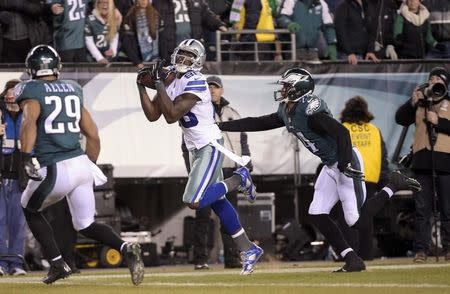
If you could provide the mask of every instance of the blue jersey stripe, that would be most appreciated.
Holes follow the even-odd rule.
[[[203,87],[187,87],[183,90],[186,91],[204,91],[208,88],[205,86],[201,86]]]
[[[187,84],[187,86],[192,85],[190,86],[195,85],[203,85],[207,82],[204,80],[191,80],[193,81],[189,81]]]

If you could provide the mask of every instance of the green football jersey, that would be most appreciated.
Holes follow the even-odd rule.
[[[15,89],[16,101],[19,103],[26,99],[33,99],[39,102],[41,109],[40,115],[37,121],[37,136],[34,151],[35,155],[41,166],[47,166],[57,162],[84,154],[80,144],[80,128],[79,124],[81,116],[81,109],[83,105],[83,96],[81,86],[75,82],[70,80],[58,80],[54,81],[34,80],[31,80],[20,83]]]
[[[61,51],[84,48],[85,47],[84,32],[85,18],[86,6],[91,0],[46,0],[50,5],[57,4],[61,4],[64,10],[61,14],[53,16],[54,40],[55,48],[59,51]]]
[[[107,25],[101,20],[97,17],[91,13],[86,20],[85,27],[85,36],[88,37],[92,36],[94,40],[96,46],[102,54],[110,48],[110,43],[107,38],[108,30]]]
[[[289,132],[293,133],[303,144],[307,149],[320,158],[325,165],[331,165],[337,162],[337,145],[334,139],[327,135],[318,134],[309,127],[307,122],[308,116],[312,115],[319,112],[324,112],[329,115],[332,116],[325,102],[325,101],[314,95],[307,95],[299,100],[295,108],[288,114],[286,103],[280,103],[278,110],[278,115],[284,122]]]

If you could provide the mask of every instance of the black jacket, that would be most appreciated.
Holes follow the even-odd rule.
[[[354,54],[365,56],[365,54],[374,50],[375,34],[368,15],[368,5],[366,0],[363,0],[363,8],[354,0],[344,0],[337,5],[335,13],[335,26],[337,38],[338,51],[339,51],[348,55],[353,53]]]
[[[422,149],[413,154],[411,165],[411,169],[417,172],[418,171],[422,173],[431,173],[432,164],[431,155],[431,151],[426,149]],[[396,111],[395,118],[397,124],[404,126],[408,126],[415,123],[416,109],[411,104],[411,99],[409,99]],[[434,151],[435,170],[440,173],[450,173],[450,153],[440,152]],[[435,131],[450,134],[450,121],[440,117]],[[445,98],[450,100],[450,97]]]
[[[450,22],[448,21],[450,18],[450,0],[425,0],[423,4],[427,7],[431,15],[429,20],[432,22],[431,26],[433,37],[439,42],[450,41]]]
[[[0,11],[7,11],[13,15],[13,17],[22,17],[24,22],[26,26],[25,30],[27,30],[29,37],[30,43],[32,47],[41,44],[51,44],[52,38],[49,28],[43,19],[44,14],[45,16],[44,5],[41,0],[2,0],[0,3]],[[7,29],[7,26],[4,27]]]
[[[174,6],[172,1],[166,0],[154,0],[153,5],[157,10],[160,13],[161,19],[159,30],[159,54],[162,59],[169,60],[172,53],[178,44],[176,44],[176,26],[174,16]],[[186,0],[186,4],[188,8],[191,25],[192,38],[199,40],[203,42],[204,35],[203,28],[207,28],[211,30],[216,30],[221,26],[225,26],[209,8],[204,0]]]

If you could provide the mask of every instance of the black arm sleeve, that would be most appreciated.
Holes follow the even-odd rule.
[[[450,120],[443,118],[438,118],[438,123],[436,126],[436,128],[437,132],[442,133],[449,135],[450,135]]]
[[[269,130],[285,126],[284,122],[280,118],[276,112],[271,114],[259,117],[250,117],[234,120],[218,123],[219,128],[223,131],[235,132],[239,132],[248,131],[248,132]]]
[[[408,126],[414,123],[415,121],[415,114],[416,110],[411,104],[411,99],[407,101],[396,111],[395,118],[396,123],[403,126]]]
[[[382,155],[381,160],[381,171],[379,183],[386,184],[388,179],[388,175],[390,170],[389,167],[389,165],[387,157],[388,156],[386,146],[380,130],[381,146]]]
[[[249,156],[251,155],[250,152],[248,144],[248,136],[245,132],[241,132],[240,136],[241,148],[241,155],[245,155]]]
[[[337,143],[337,147],[338,167],[340,171],[344,170],[348,163],[351,163],[352,155],[352,146],[350,137],[349,132],[345,127],[333,118],[323,112],[319,112],[308,117],[308,124],[311,129],[315,132],[322,135],[328,135],[334,139]]]

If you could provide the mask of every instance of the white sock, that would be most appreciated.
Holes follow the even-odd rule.
[[[62,256],[60,255],[56,257],[51,260],[52,262],[53,260],[53,262],[58,260],[62,258]]]
[[[391,198],[394,194],[394,192],[389,187],[385,186],[382,190],[386,192],[387,193],[389,198]]]
[[[122,251],[124,247],[124,246],[128,244],[128,242],[123,242],[120,248],[120,251]]]
[[[352,248],[348,248],[344,250],[339,254],[343,257],[341,258],[345,258],[345,256],[350,252],[354,250]]]

